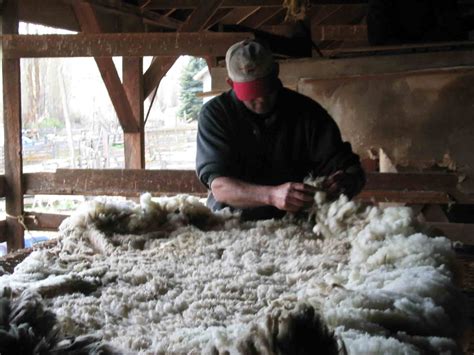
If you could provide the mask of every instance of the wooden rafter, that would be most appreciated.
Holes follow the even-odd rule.
[[[204,26],[205,29],[207,30],[218,23],[222,21],[223,18],[229,14],[232,10],[233,9],[225,8],[226,9],[221,8],[217,10],[212,17],[210,17]]]
[[[172,8],[191,9],[199,7],[201,3],[200,0],[150,0],[146,6],[147,9],[165,9]],[[283,0],[224,0],[221,6],[226,8],[245,7],[279,7],[283,5]]]
[[[250,7],[240,7],[234,9],[227,14],[227,15],[223,17],[220,23],[225,24],[240,24],[244,21],[250,16],[257,12],[260,8]]]
[[[130,105],[128,98],[111,57],[96,57],[95,59],[117,115],[124,132],[140,132],[140,128],[135,117]],[[78,22],[80,25],[83,32],[92,33],[99,33],[102,32],[93,8],[89,3],[81,2],[76,2],[73,6]]]
[[[125,56],[152,56],[156,55],[171,56],[185,55],[202,56],[208,55],[215,56],[224,56],[229,46],[238,41],[253,37],[252,33],[126,33],[108,33],[103,34],[53,35],[3,35],[1,38],[3,42],[3,54],[5,58],[63,57],[102,57]]]
[[[282,11],[286,11],[285,9],[281,8],[263,7],[241,22],[240,25],[247,27],[254,28],[258,28],[263,25],[269,20],[275,16]]]
[[[191,14],[186,21],[179,29],[180,32],[192,32],[204,30],[204,26],[207,22],[214,14],[222,4],[223,0],[202,0],[199,7],[196,8]]]
[[[62,0],[69,3],[73,6],[79,2],[77,1],[85,1],[95,6],[98,10],[116,14],[132,16],[139,18],[145,23],[153,25],[172,29],[176,30],[181,24],[181,22],[172,18],[158,14],[152,11],[143,10],[139,6],[135,6],[119,0]]]

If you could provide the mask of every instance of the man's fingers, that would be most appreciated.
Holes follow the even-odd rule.
[[[293,183],[290,188],[294,191],[298,191],[303,192],[303,193],[312,195],[317,191],[315,187],[302,183]]]
[[[292,191],[291,193],[290,191],[289,197],[303,202],[309,202],[314,200],[314,194],[305,193],[297,191]]]
[[[303,204],[301,202],[301,201],[290,198],[288,198],[286,202],[285,207],[284,209],[289,212],[298,212],[303,206]]]

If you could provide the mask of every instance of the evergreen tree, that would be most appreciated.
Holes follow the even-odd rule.
[[[206,66],[206,62],[201,58],[195,57],[191,57],[189,61],[182,71],[180,78],[180,85],[181,89],[179,109],[177,115],[188,122],[196,120],[200,109],[202,106],[202,98],[196,97],[196,93],[202,92],[203,86],[201,81],[193,80],[193,76]]]

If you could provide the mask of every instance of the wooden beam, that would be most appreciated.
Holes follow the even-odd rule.
[[[124,142],[125,168],[130,169],[145,169],[145,146],[144,123],[143,74],[143,59],[136,57],[123,57],[123,83],[128,101],[130,103],[133,114],[132,118],[139,131],[134,133],[124,132]]]
[[[392,190],[365,190],[355,197],[355,199],[362,202],[373,203],[387,202],[400,203],[438,204],[447,204],[455,202],[448,193],[439,191],[414,191]]]
[[[295,58],[306,57],[311,57],[311,42],[309,38],[301,37],[289,38],[284,36],[276,35],[257,29],[253,29],[249,27],[240,25],[223,25],[223,30],[233,32],[233,31],[246,32],[252,31],[255,37],[264,40],[276,57],[291,57]],[[225,67],[221,69],[225,71]]]
[[[207,193],[206,188],[201,184],[193,170],[134,170],[128,169],[120,170],[116,169],[98,170],[66,169],[59,169],[54,173],[32,173],[24,174],[25,194],[92,195],[131,196],[138,196],[142,193],[147,192],[158,195],[167,194],[187,193],[203,195]]]
[[[193,170],[101,170],[61,169],[54,173],[36,173],[24,174],[24,182],[25,194],[70,194],[135,196],[147,191],[160,194],[181,193],[205,193],[206,189],[201,185]],[[369,173],[364,191],[359,196],[363,201],[390,202],[400,202],[426,204],[432,203],[436,204],[456,202],[469,203],[474,203],[474,196],[466,195],[464,199],[454,201],[451,197],[456,185],[456,176],[452,174],[411,174]]]
[[[161,80],[176,61],[177,57],[168,57],[161,56],[157,57],[154,57],[152,62],[150,66],[147,70],[144,75],[144,99],[148,98],[154,90],[159,84]]]
[[[57,231],[59,226],[63,220],[70,216],[69,215],[59,214],[53,214],[33,212],[28,212],[25,216],[24,222],[28,230],[54,231]]]
[[[4,58],[64,57],[86,57],[141,56],[177,56],[182,55],[203,56],[207,55],[214,56],[224,56],[228,48],[236,42],[253,37],[252,33],[126,33],[62,35],[2,35]]]
[[[19,222],[23,215],[22,157],[21,127],[22,129],[21,109],[20,59],[16,58],[6,58],[4,55],[2,60],[3,80],[4,140],[5,182],[7,188],[5,192],[6,202],[7,246],[9,252],[24,247],[24,232],[23,228]],[[18,1],[14,0],[9,0],[4,3],[2,18],[2,33],[7,33],[14,34],[18,33]]]
[[[367,175],[366,190],[400,190],[423,191],[448,191],[456,188],[458,182],[458,178],[456,174],[446,173],[369,173]]]
[[[367,40],[367,25],[324,25],[322,26],[312,26],[311,30],[312,34],[312,39],[318,41],[338,40],[351,41],[360,41]]]
[[[187,20],[178,30],[178,32],[187,32],[185,31],[194,32],[199,31],[204,28],[208,20],[214,15],[222,1],[223,0],[206,0],[199,3],[199,7],[189,16]],[[147,98],[159,84],[162,78],[166,73],[177,58],[166,60],[157,60],[156,57],[146,72],[144,81],[145,85],[144,92],[144,98]],[[208,56],[212,57],[221,56],[217,53],[210,53],[198,54],[193,54],[196,56]],[[240,40],[236,40],[231,43],[226,44],[226,47],[221,55],[224,56],[227,50],[231,45]],[[190,53],[183,53],[186,54],[194,55]],[[188,46],[192,46],[196,44],[191,44]]]
[[[419,53],[425,53],[428,51],[438,52],[443,51],[452,51],[456,50],[471,51],[474,49],[474,41],[458,41],[454,42],[438,42],[419,44],[392,45],[388,46],[379,46],[351,48],[343,48],[331,50],[323,50],[324,55],[330,57],[343,57],[345,58],[361,56],[385,55],[392,54],[390,55]]]
[[[367,182],[365,188],[358,197],[362,200],[368,202],[396,202],[416,204],[442,204],[457,203],[474,204],[474,194],[467,194],[463,193],[457,188],[458,178],[456,174],[440,173],[369,173],[367,176]]]
[[[131,108],[120,79],[117,74],[116,69],[111,58],[95,58],[96,61],[103,80],[105,82],[108,93],[114,107],[121,126],[124,132],[131,133],[136,133],[140,131],[140,128],[135,121],[133,112]]]
[[[470,245],[474,245],[474,224],[450,223],[440,223],[437,222],[433,223],[429,223],[425,224],[431,228],[434,235],[441,235],[445,236],[454,241],[458,241]]]
[[[140,132],[140,128],[135,119],[128,98],[114,64],[112,58],[104,57],[102,58],[95,58],[98,68],[106,87],[122,128],[123,128],[124,132]],[[76,2],[73,6],[75,14],[83,32],[92,33],[100,33],[101,29],[94,10],[90,4],[82,2]]]
[[[5,181],[5,177],[4,175],[0,175],[0,197],[5,197],[6,192],[5,185],[6,185]]]
[[[448,223],[449,221],[448,217],[440,205],[430,205],[432,204],[423,206],[421,210],[424,221],[429,222],[439,222]]]
[[[0,242],[5,242],[8,240],[7,233],[7,224],[6,220],[0,220]]]

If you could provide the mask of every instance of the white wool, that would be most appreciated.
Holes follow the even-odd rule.
[[[213,346],[237,354],[236,341],[246,334],[254,322],[262,322],[273,309],[292,310],[299,301],[313,305],[345,344],[350,354],[383,353],[416,353],[424,349],[455,350],[457,345],[452,339],[462,332],[466,315],[462,313],[463,304],[459,292],[452,283],[454,253],[445,237],[431,238],[416,232],[410,208],[386,208],[366,207],[348,200],[345,196],[328,203],[324,192],[317,192],[309,221],[290,219],[239,223],[237,216],[227,211],[213,215],[197,198],[184,195],[153,200],[149,194],[141,197],[139,205],[130,202],[96,201],[87,203],[61,225],[61,239],[57,247],[32,253],[16,269],[14,274],[0,277],[0,286],[9,286],[17,293],[26,288],[58,289],[57,295],[47,301],[56,314],[65,333],[79,335],[94,331],[126,352],[145,352],[198,353]],[[89,295],[60,291],[78,279],[99,288]],[[405,329],[409,335],[392,329]]]
[[[348,351],[348,354],[355,355],[353,354],[370,355],[386,354],[397,355],[418,355],[421,351],[411,344],[404,343],[394,338],[388,338],[381,336],[372,336],[366,333],[354,331],[344,332],[344,342],[345,346]]]

